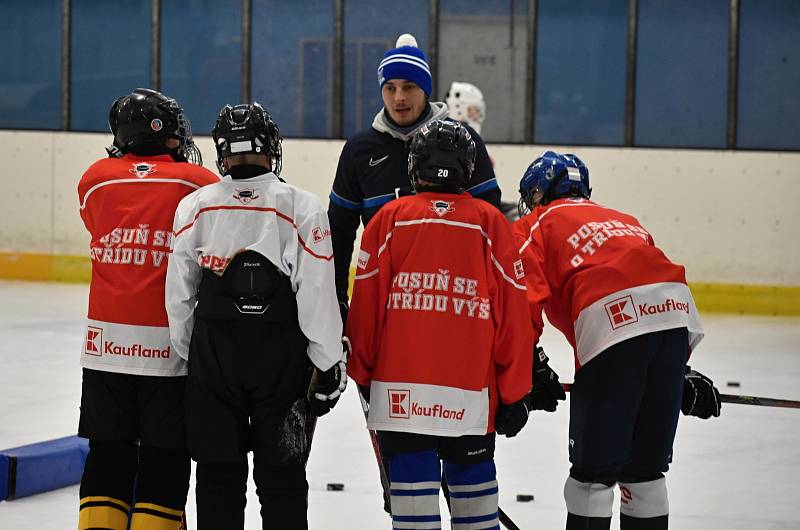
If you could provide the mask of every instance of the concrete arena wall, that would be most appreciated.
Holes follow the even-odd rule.
[[[800,153],[610,148],[554,146],[558,150],[575,152],[587,163],[591,172],[594,201],[635,214],[671,259],[685,265],[694,291],[704,290],[718,297],[737,298],[735,311],[749,312],[747,304],[767,295],[771,309],[754,312],[785,313],[787,304],[800,314],[800,247],[793,235],[800,223]],[[0,277],[29,279],[84,280],[88,278],[87,235],[79,217],[76,188],[81,174],[93,161],[102,156],[110,135],[83,133],[0,131],[0,151],[3,161],[4,194],[0,195]],[[317,194],[325,205],[343,141],[289,139],[285,141],[283,178]],[[505,201],[516,201],[518,181],[526,166],[547,146],[489,145]],[[214,170],[215,153],[209,137],[198,138],[206,166]]]

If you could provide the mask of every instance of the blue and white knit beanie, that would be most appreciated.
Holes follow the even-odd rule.
[[[432,90],[432,78],[425,54],[418,48],[416,39],[410,34],[403,34],[398,38],[395,48],[386,52],[383,59],[380,63],[377,70],[380,89],[388,81],[394,79],[403,79],[411,81],[417,85],[430,97]]]

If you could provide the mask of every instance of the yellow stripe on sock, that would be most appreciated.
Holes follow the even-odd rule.
[[[128,505],[121,501],[108,497],[85,497],[80,500],[81,507],[79,513],[78,530],[98,529],[111,530],[126,530],[128,522]]]
[[[134,510],[142,508],[162,512],[166,514],[179,517],[183,517],[184,510],[178,510],[151,503],[143,503],[137,502],[134,507]]]
[[[137,503],[134,508],[133,517],[132,515],[130,530],[181,530],[182,526],[182,518],[183,512],[178,510],[174,510],[156,505],[143,503]],[[146,512],[137,510],[141,509],[149,510]]]
[[[111,503],[116,505],[120,507],[120,509],[125,511],[126,513],[130,511],[131,507],[128,503],[118,499],[106,496],[88,496],[80,499],[81,508],[86,503],[91,503],[102,502]]]

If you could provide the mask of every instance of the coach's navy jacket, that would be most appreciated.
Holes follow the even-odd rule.
[[[425,124],[433,120],[447,118],[447,106],[442,103],[432,101],[420,120],[412,126],[401,128],[388,120],[383,109],[377,114],[370,128],[355,135],[347,141],[341,153],[330,197],[328,213],[332,236],[336,276],[337,297],[341,301],[347,301],[348,275],[359,219],[365,227],[369,221],[382,206],[397,197],[412,194],[412,189],[408,174],[408,153],[414,134]],[[467,190],[473,196],[487,201],[499,208],[501,193],[484,143],[475,130],[467,126],[476,144],[476,157],[475,168]]]

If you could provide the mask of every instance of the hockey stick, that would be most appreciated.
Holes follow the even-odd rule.
[[[390,494],[390,488],[388,476],[385,467],[379,445],[376,431],[368,428],[368,432],[370,436],[374,453],[379,470],[380,478],[383,492],[384,502],[384,510],[391,515]],[[369,408],[369,404],[359,390],[358,393],[362,409],[366,422],[368,420]]]
[[[720,394],[720,398],[722,402],[747,405],[765,406],[770,407],[789,408],[800,409],[800,401],[764,397],[726,394]]]
[[[720,394],[720,401],[728,403],[736,404],[760,406],[786,408],[800,409],[800,401],[765,397],[728,394]],[[565,392],[569,392],[571,388],[571,383],[564,383],[562,386]]]

